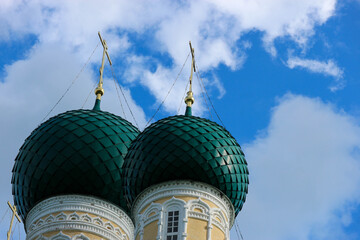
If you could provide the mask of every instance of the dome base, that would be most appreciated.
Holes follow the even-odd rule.
[[[37,204],[29,213],[26,219],[26,229],[27,233],[26,240],[41,239],[58,239],[57,237],[62,236],[62,239],[103,239],[116,240],[125,239],[132,240],[134,235],[134,227],[132,222],[128,215],[120,208],[110,203],[97,198],[79,195],[64,195],[49,198]]]
[[[137,240],[152,239],[176,239],[180,240],[191,239],[229,239],[229,231],[233,223],[235,214],[231,202],[221,191],[210,185],[198,182],[188,181],[170,181],[150,187],[143,191],[137,198],[132,209],[132,215],[135,219],[136,225],[135,232],[135,236]]]

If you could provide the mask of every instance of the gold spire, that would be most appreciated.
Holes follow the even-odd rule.
[[[104,90],[102,86],[103,86],[103,74],[105,59],[105,53],[110,64],[111,66],[112,64],[112,63],[107,50],[108,50],[108,48],[105,40],[102,39],[100,32],[98,32],[99,37],[103,47],[103,53],[102,62],[99,72],[100,70],[100,77],[98,85],[96,89],[95,90],[96,99],[100,100],[102,95],[104,94]]]
[[[21,220],[16,211],[16,206],[12,206],[10,202],[9,201],[7,202],[12,212],[13,212],[12,217],[10,224],[9,231],[7,233],[7,240],[10,240],[12,228],[13,223],[15,215],[17,219],[21,224]]]
[[[196,72],[195,63],[194,49],[192,48],[191,41],[189,41],[189,44],[192,57],[191,70],[191,72],[189,80],[189,90],[185,99],[185,104],[186,102],[187,107],[191,107],[194,102],[194,99],[192,89],[192,84],[193,72]]]

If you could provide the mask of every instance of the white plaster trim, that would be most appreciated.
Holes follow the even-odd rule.
[[[112,240],[113,239],[115,240],[124,239],[125,235],[120,232],[118,228],[114,228],[108,221],[104,226],[99,225],[94,222],[89,223],[85,222],[70,220],[72,221],[51,222],[53,223],[42,225],[36,228],[33,228],[32,231],[27,234],[27,239],[31,239],[35,236],[38,236],[50,231],[63,230],[76,230],[102,236]],[[111,226],[112,229],[108,229],[107,226]]]
[[[189,218],[193,218],[203,220],[207,222],[207,228],[206,239],[211,240],[211,232],[214,226],[220,229],[224,234],[226,239],[228,239],[230,225],[228,219],[233,219],[229,217],[234,213],[230,200],[227,198],[222,198],[217,195],[218,190],[206,184],[196,183],[184,181],[180,182],[169,182],[157,185],[146,190],[136,199],[133,209],[133,214],[137,212],[135,220],[136,224],[135,232],[135,236],[140,235],[140,240],[144,240],[144,227],[151,222],[158,221],[158,231],[157,240],[166,240],[167,224],[167,211],[179,210],[179,221],[178,232],[179,239],[186,240],[187,236],[187,227]],[[196,197],[197,199],[186,201],[188,202],[174,196],[179,196]],[[162,203],[154,203],[154,201],[168,197],[172,198]],[[211,202],[218,206],[218,208],[212,208],[204,200]],[[149,217],[150,213],[155,213],[155,214]],[[228,212],[230,208],[233,212]],[[142,214],[139,212],[144,211]]]
[[[226,218],[229,219],[229,230],[234,222],[235,213],[234,208],[231,202],[228,197],[219,190],[211,185],[199,182],[189,181],[170,181],[164,183],[158,184],[150,187],[146,189],[136,198],[132,208],[132,216],[136,216],[142,209],[144,207],[161,198],[177,196],[188,196],[205,199],[210,201],[217,205],[226,215]]]
[[[91,240],[83,234],[80,234],[75,236],[71,239],[76,240]]]
[[[155,213],[155,215],[158,215],[160,212],[162,208],[162,205],[158,203],[151,203],[149,207],[141,214],[146,222],[150,217],[151,219],[153,216],[148,217],[151,213]]]
[[[35,240],[38,240],[70,240],[91,240],[87,236],[83,234],[79,234],[74,236],[71,238],[71,237],[67,235],[62,233],[62,231],[59,232],[59,233],[49,238],[42,236],[41,236]]]
[[[219,228],[226,234],[226,230],[228,226],[224,215],[221,211],[217,209],[213,209],[212,215],[211,215],[214,226],[215,225]],[[219,220],[215,219],[218,218]]]
[[[203,211],[201,212],[208,215],[210,212],[210,207],[207,203],[203,201],[199,198],[195,200],[190,200],[187,204],[188,208],[189,206],[189,211],[193,211],[196,212],[195,209],[199,209]]]
[[[39,236],[46,232],[54,230],[78,230],[93,233],[99,235],[104,236],[108,239],[112,239],[116,240],[121,239],[125,239],[124,236],[119,236],[117,229],[112,223],[116,224],[123,230],[130,240],[134,239],[134,227],[132,222],[128,215],[123,210],[108,202],[92,197],[77,195],[61,195],[63,196],[52,197],[45,200],[36,205],[29,213],[26,220],[27,239],[31,239],[35,236]],[[91,218],[87,213],[96,215],[98,217]],[[49,215],[45,220],[41,220],[40,218]],[[70,214],[65,214],[64,211],[68,211],[73,212]],[[108,222],[104,222],[101,218],[109,220]],[[55,216],[52,215],[57,212],[61,212]],[[75,212],[83,212],[86,214],[80,214]]]
[[[56,239],[63,240],[71,240],[71,237],[65,234],[64,234],[60,231],[59,233],[49,238],[49,240],[58,240]]]

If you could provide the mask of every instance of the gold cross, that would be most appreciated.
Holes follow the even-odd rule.
[[[9,201],[7,202],[9,206],[12,211],[13,212],[12,217],[10,224],[9,231],[7,233],[7,240],[10,240],[11,232],[14,219],[15,216],[19,222],[20,224],[21,222],[21,220],[19,216],[16,211],[17,211],[16,208],[15,204],[13,207]]]
[[[104,94],[104,90],[102,86],[103,84],[103,74],[105,59],[105,55],[106,55],[108,60],[111,66],[112,64],[110,57],[108,53],[108,47],[105,40],[102,39],[100,32],[98,32],[99,37],[103,47],[103,53],[102,62],[99,72],[100,70],[100,76],[99,83],[96,89],[95,88],[95,93],[98,99],[100,100],[102,95]]]
[[[190,78],[189,79],[189,90],[185,99],[185,104],[186,102],[187,107],[191,107],[194,102],[194,99],[192,91],[192,84],[193,72],[196,72],[195,63],[194,49],[192,48],[191,41],[189,41],[189,44],[192,57],[191,70]]]
[[[190,82],[189,91],[192,91],[192,84],[193,72],[196,72],[195,63],[194,49],[192,48],[191,41],[189,41],[189,44],[192,57],[191,71],[190,80],[189,78]]]

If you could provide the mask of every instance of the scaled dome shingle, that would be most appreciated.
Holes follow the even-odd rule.
[[[231,201],[235,209],[236,214],[240,211],[245,201],[249,182],[247,164],[243,153],[240,146],[226,129],[212,121],[198,117],[190,116],[177,115],[160,120],[154,123],[143,131],[134,141],[128,150],[123,167],[123,181],[125,189],[125,196],[131,205],[136,197],[146,188],[159,183],[174,180],[192,180],[207,183],[221,190]]]
[[[128,211],[123,195],[121,177],[122,165],[129,146],[139,133],[139,130],[130,123],[122,118],[110,113],[98,110],[74,110],[63,113],[51,118],[35,129],[25,141],[19,151],[13,168],[12,185],[15,205],[24,221],[28,212],[38,202],[52,196],[66,194],[77,194],[92,195],[109,201],[123,208]]]

